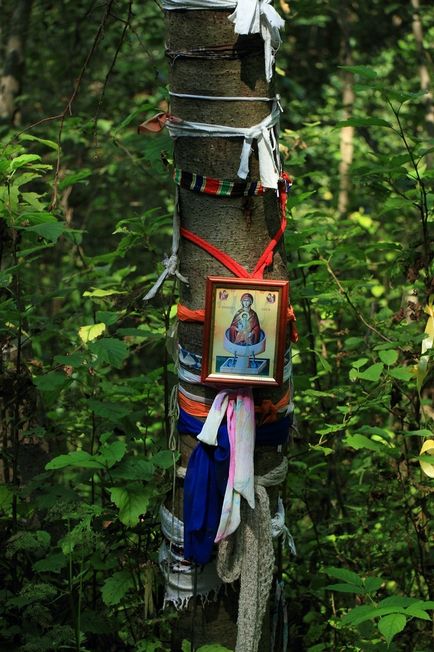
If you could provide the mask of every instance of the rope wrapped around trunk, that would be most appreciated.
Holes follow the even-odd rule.
[[[262,624],[273,579],[274,557],[270,508],[266,487],[274,486],[283,482],[287,474],[288,462],[285,457],[279,465],[263,476],[255,476],[255,508],[251,509],[246,500],[241,501],[241,523],[235,532],[228,538],[220,542],[218,552],[217,573],[225,583],[231,583],[240,578],[240,590],[237,626],[238,630],[235,652],[257,652],[262,630]]]

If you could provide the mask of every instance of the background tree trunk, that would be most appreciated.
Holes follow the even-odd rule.
[[[20,114],[16,106],[16,99],[21,91],[22,78],[24,67],[24,49],[33,0],[17,0],[11,18],[8,33],[4,33],[5,46],[2,72],[0,80],[0,123],[12,124],[16,125],[20,123]]]
[[[425,121],[427,132],[430,138],[434,138],[434,111],[433,96],[431,90],[431,83],[428,65],[429,57],[424,45],[424,41],[423,28],[420,13],[420,4],[419,0],[411,0],[413,11],[412,29],[416,43],[419,67],[418,65],[420,84],[421,90],[427,93],[425,100],[426,111],[425,116]]]
[[[353,159],[354,141],[354,127],[350,126],[341,128],[340,135],[339,189],[338,202],[338,210],[340,217],[345,216],[348,210],[349,206],[351,186],[350,169]],[[348,66],[352,65],[352,56],[350,40],[350,26],[351,22],[350,9],[345,1],[340,8],[338,16],[341,29],[341,61],[343,65]],[[343,88],[342,91],[343,120],[347,120],[352,117],[353,107],[355,98],[353,86],[353,74],[345,69],[342,73]]]
[[[173,51],[220,45],[231,45],[241,41],[252,46],[252,53],[240,59],[224,60],[176,59],[171,69],[171,90],[175,92],[222,96],[262,96],[271,97],[274,93],[265,79],[263,43],[259,35],[238,38],[226,11],[171,11],[166,13],[168,48]],[[274,191],[252,198],[247,212],[245,198],[217,197],[193,192],[180,188],[180,211],[182,225],[227,253],[251,271],[280,223],[278,200]],[[218,601],[204,608],[193,600],[188,610],[182,614],[174,635],[173,650],[179,650],[183,637],[192,640],[193,649],[203,643],[218,642],[234,650],[236,639],[237,593],[229,587],[228,592],[221,591]],[[175,140],[174,157],[176,167],[192,172],[221,179],[236,179],[242,144],[242,138],[183,138]],[[172,98],[171,113],[178,117],[194,121],[241,127],[249,127],[259,122],[269,114],[272,103],[231,101],[227,102]],[[180,302],[192,309],[204,308],[206,277],[211,274],[229,276],[230,272],[211,256],[188,241],[182,241],[180,253],[180,272],[189,278],[189,286],[181,285]],[[179,342],[192,353],[202,354],[203,328],[201,324],[180,322],[179,327]],[[255,454],[255,473],[262,474],[277,465],[281,459],[275,448],[263,448]],[[277,247],[272,266],[266,272],[265,278],[286,279],[287,273],[283,243]],[[287,384],[277,388],[255,389],[255,402],[264,398],[278,401],[287,391]],[[184,434],[181,438],[182,463],[185,467],[196,442],[192,437]],[[217,391],[208,387],[183,383],[186,389],[198,395],[212,399]],[[174,509],[176,515],[182,518],[182,481],[179,481]],[[251,179],[259,179],[258,162],[255,152],[251,158]],[[260,650],[269,650],[269,636],[264,634]]]

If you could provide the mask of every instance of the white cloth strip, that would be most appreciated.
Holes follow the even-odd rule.
[[[147,293],[143,299],[143,301],[147,301],[153,298],[159,290],[168,276],[175,276],[182,282],[188,285],[189,284],[188,279],[181,274],[178,269],[179,262],[178,255],[180,236],[179,198],[179,189],[177,185],[176,189],[175,204],[173,216],[172,245],[172,252],[170,257],[165,256],[163,263],[165,268],[153,286]]]
[[[180,384],[178,387],[179,392],[191,400],[203,403],[205,405],[209,405],[211,406],[213,402],[213,399],[208,398],[196,395],[188,391],[183,387]]]
[[[185,137],[205,137],[244,138],[240,160],[240,165],[237,173],[240,178],[246,179],[249,173],[249,162],[253,141],[257,141],[258,148],[260,179],[264,187],[277,189],[280,172],[280,162],[276,135],[274,133],[274,127],[278,124],[281,108],[277,97],[273,102],[273,107],[271,113],[259,123],[251,127],[246,128],[196,122],[179,119],[172,116],[167,120],[166,125],[172,138]]]
[[[265,70],[267,82],[272,79],[275,55],[281,43],[280,30],[284,25],[284,21],[272,5],[270,0],[162,0],[163,9],[168,11],[181,9],[194,10],[201,10],[236,9],[228,18],[233,23],[235,34],[244,35],[260,33],[264,41]]]
[[[184,527],[183,522],[179,519],[166,508],[163,503],[160,507],[160,520],[162,532],[166,538],[178,547],[183,547],[184,543]]]
[[[187,607],[191,598],[195,595],[200,596],[203,602],[217,596],[221,583],[216,570],[216,561],[212,560],[204,566],[198,566],[185,561],[180,553],[184,543],[184,524],[162,504],[160,511],[161,529],[169,544],[163,541],[159,549],[159,564],[165,579],[165,591],[163,609],[168,604],[173,604],[176,609],[182,609]],[[172,546],[175,545],[179,550],[175,551]]]
[[[271,4],[271,0],[238,0],[235,10],[229,17],[229,20],[234,23],[235,34],[244,35],[255,33],[260,33],[264,41],[265,72],[267,81],[272,80],[274,62],[276,53],[281,44],[280,30],[284,25],[284,21]]]
[[[184,99],[212,100],[221,101],[230,101],[271,102],[276,100],[276,98],[262,97],[238,96],[216,96],[200,95],[185,93],[180,93],[169,91],[169,94],[172,96]]]
[[[272,535],[273,539],[283,535],[284,539],[284,543],[286,543],[292,554],[295,556],[297,555],[294,539],[288,528],[285,523],[285,511],[284,507],[283,502],[280,496],[278,498],[278,504],[277,511],[271,521]]]

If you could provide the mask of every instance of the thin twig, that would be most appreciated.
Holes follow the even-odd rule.
[[[56,166],[53,184],[53,191],[50,209],[52,209],[57,205],[58,193],[58,186],[60,170],[61,156],[61,142],[64,125],[67,115],[72,115],[72,106],[78,95],[81,84],[88,66],[94,54],[103,35],[105,25],[110,13],[114,0],[108,0],[105,11],[90,49],[87,55],[74,86],[74,89],[61,115],[57,141],[58,146]]]
[[[388,337],[383,334],[374,326],[367,321],[363,315],[354,304],[351,299],[348,293],[343,286],[337,277],[328,260],[327,260],[321,255],[319,255],[319,259],[323,261],[325,264],[328,272],[333,279],[339,290],[339,291],[344,297],[349,305],[356,315],[365,326],[383,340],[387,342],[393,342]]]
[[[99,98],[97,108],[94,119],[94,139],[96,135],[97,124],[105,94],[108,82],[116,64],[117,59],[120,52],[125,39],[126,35],[131,23],[132,13],[132,0],[129,0],[128,9],[128,13],[126,21],[124,21],[124,27],[112,61],[105,77],[102,90]]]

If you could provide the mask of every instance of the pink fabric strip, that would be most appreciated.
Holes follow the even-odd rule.
[[[207,418],[198,439],[210,445],[217,445],[217,431],[226,413],[230,451],[230,458],[228,480],[225,493],[219,526],[215,541],[217,542],[227,537],[236,530],[240,522],[240,501],[243,496],[253,510],[255,504],[254,489],[254,466],[253,461],[255,438],[255,416],[253,395],[250,387],[233,390],[221,390],[215,397]]]

